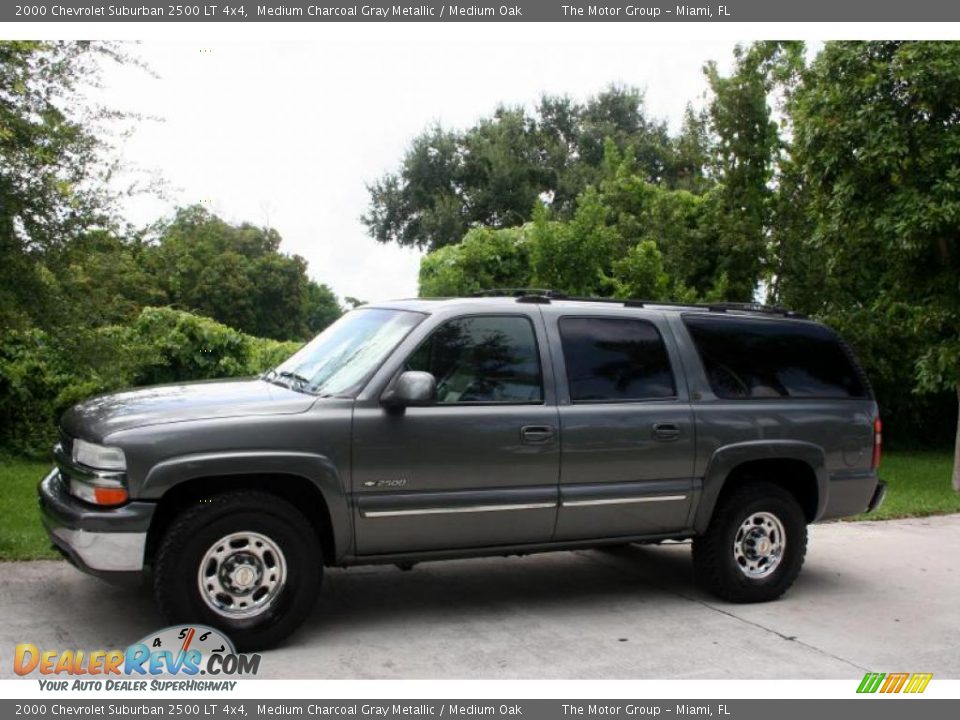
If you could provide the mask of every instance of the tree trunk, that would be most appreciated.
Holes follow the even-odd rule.
[[[960,492],[960,385],[957,386],[958,406],[958,418],[957,431],[955,445],[955,453],[954,460],[952,484],[954,491]]]

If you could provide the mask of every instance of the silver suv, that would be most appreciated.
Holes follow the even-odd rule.
[[[881,437],[877,405],[865,377],[843,341],[831,329],[793,313],[754,305],[700,305],[566,298],[556,293],[525,291],[473,298],[405,300],[363,307],[346,315],[281,365],[257,378],[152,387],[98,397],[74,407],[63,416],[55,468],[39,486],[43,519],[53,543],[80,569],[114,579],[150,577],[160,606],[172,622],[201,622],[225,630],[243,649],[271,646],[296,628],[315,605],[324,567],[521,553],[692,538],[694,567],[704,588],[731,602],[752,602],[776,599],[795,581],[805,557],[808,523],[872,510],[883,500],[884,486],[877,476]]]

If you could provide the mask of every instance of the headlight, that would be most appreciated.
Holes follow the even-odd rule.
[[[127,467],[123,451],[119,448],[103,446],[81,440],[75,439],[73,443],[72,464],[76,467],[69,470],[69,494],[90,503],[105,506],[114,506],[124,504],[129,498],[123,473]]]
[[[126,471],[126,463],[124,453],[120,448],[103,446],[77,439],[73,443],[72,459],[74,463],[96,469]]]

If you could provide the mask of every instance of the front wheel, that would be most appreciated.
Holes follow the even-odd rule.
[[[171,623],[198,622],[220,629],[242,650],[263,649],[279,642],[299,626],[312,610],[319,590],[323,564],[320,546],[314,529],[298,509],[279,497],[259,491],[238,491],[218,495],[181,513],[166,532],[158,552],[154,575],[154,592],[161,610]]]
[[[763,602],[778,598],[792,585],[801,570],[807,546],[807,525],[802,509],[794,496],[774,484],[750,482],[740,486],[720,501],[706,532],[693,541],[693,560],[698,582],[708,591],[726,600],[741,603]]]

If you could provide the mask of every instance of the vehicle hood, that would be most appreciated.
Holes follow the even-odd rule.
[[[69,436],[98,441],[113,433],[144,426],[193,420],[300,413],[309,409],[316,400],[315,396],[297,392],[259,379],[242,379],[223,381],[207,381],[155,386],[94,397],[73,407],[64,414],[61,420],[61,427]]]

